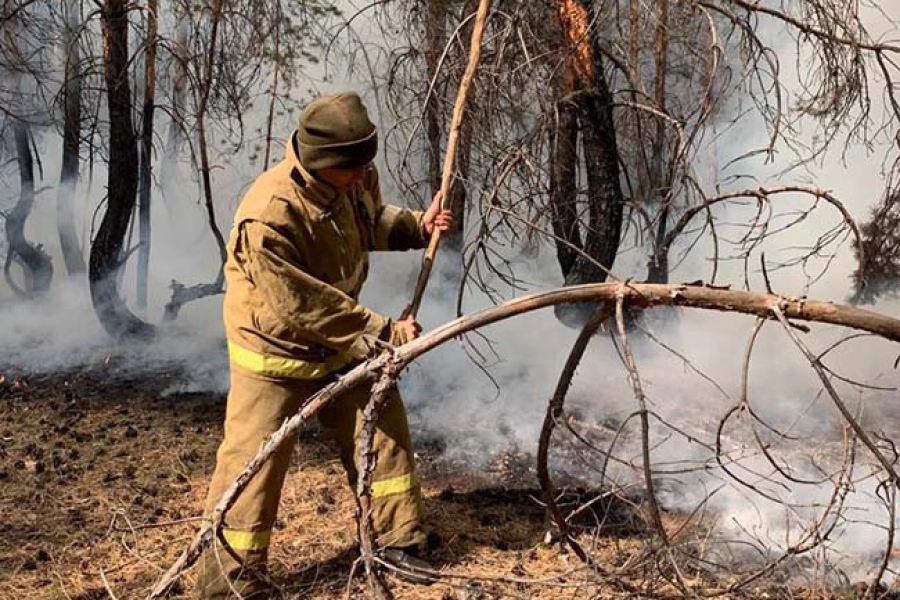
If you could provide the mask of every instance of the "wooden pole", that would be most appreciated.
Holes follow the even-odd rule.
[[[477,11],[470,44],[470,50],[468,62],[460,83],[454,107],[443,166],[440,191],[442,208],[444,199],[448,198],[452,180],[460,128],[469,90],[474,80],[481,52],[481,42],[491,3],[491,0],[481,0]],[[435,229],[431,235],[428,247],[424,252],[421,266],[413,298],[403,316],[416,318],[431,272],[441,236],[440,230]]]

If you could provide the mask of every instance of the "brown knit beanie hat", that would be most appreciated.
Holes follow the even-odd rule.
[[[297,140],[300,162],[306,169],[313,170],[328,168],[350,168],[362,166],[372,161],[377,154],[377,133],[375,125],[369,119],[366,108],[357,94],[352,92],[347,92],[322,96],[310,103],[300,116],[297,132]]]

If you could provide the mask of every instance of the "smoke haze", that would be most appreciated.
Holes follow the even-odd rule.
[[[783,504],[769,500],[730,479],[713,460],[717,425],[740,396],[741,366],[753,319],[736,315],[684,310],[674,319],[649,319],[648,328],[682,356],[671,353],[638,331],[630,336],[654,421],[650,434],[659,475],[662,502],[668,507],[692,509],[705,501],[717,513],[721,540],[757,539],[773,552],[794,543],[832,491],[832,485],[790,483],[756,450],[747,419],[737,419],[722,432],[725,456],[738,462],[733,468]],[[411,366],[401,382],[414,430],[443,437],[450,458],[485,467],[503,452],[534,452],[547,404],[577,332],[561,325],[548,309],[491,326],[483,331],[487,338],[450,342]],[[28,238],[46,245],[58,272],[50,298],[34,304],[15,303],[5,285],[0,285],[0,363],[34,373],[100,364],[110,354],[116,367],[132,373],[178,363],[186,376],[179,390],[226,392],[227,364],[221,321],[221,296],[186,305],[176,324],[151,344],[133,347],[111,343],[96,320],[84,281],[63,281],[56,233],[53,183],[45,181],[26,231]],[[813,371],[777,324],[769,323],[755,346],[750,369],[749,403],[771,427],[793,437],[769,434],[773,454],[788,465],[795,479],[820,480],[842,455],[842,419]],[[189,284],[213,281],[219,263],[190,165],[181,164],[181,175],[168,177],[156,186],[148,320],[158,322],[171,280]],[[846,501],[850,518],[841,522],[830,548],[832,559],[852,580],[864,577],[884,551],[886,511],[876,491],[875,462],[861,447],[853,487]],[[622,424],[637,407],[627,373],[607,333],[593,340],[570,390],[568,405],[582,423],[598,427]],[[885,181],[880,160],[854,147],[846,153],[831,151],[805,175],[813,185],[832,191],[860,221],[883,192]],[[900,384],[893,362],[899,352],[895,344],[864,337],[841,346],[824,361],[845,377],[890,389]],[[385,315],[398,315],[409,297],[420,254],[376,255],[362,301]],[[801,268],[774,271],[771,278],[777,292],[843,303],[851,293],[850,276],[855,264],[850,246],[845,244],[820,280],[811,285]],[[896,391],[867,390],[839,381],[838,390],[867,428],[895,440],[900,432]],[[219,224],[226,234],[239,197],[260,168],[259,162],[235,157],[213,172]],[[519,257],[513,262],[526,290],[499,289],[509,297],[562,284],[553,248],[545,244],[535,256]],[[642,488],[640,461],[639,432],[632,422],[614,451],[623,463],[612,466],[606,476],[625,489]],[[767,245],[767,258],[776,261],[783,249],[807,243],[841,218],[824,206],[807,222]],[[455,316],[455,291],[433,280],[419,316],[427,331]],[[719,140],[719,166],[764,143],[766,133],[750,122],[731,129]],[[742,188],[775,184],[793,159],[786,155],[766,164],[760,159],[742,161],[730,169],[753,173],[755,180]],[[709,253],[702,247],[694,250],[672,275],[673,282],[709,277]],[[96,167],[91,185],[84,179],[78,189],[79,215],[92,215],[103,193],[105,173]],[[804,340],[818,353],[827,348],[845,332],[817,326]],[[45,133],[44,173],[51,182],[59,171],[53,134]],[[4,166],[1,208],[9,208],[17,192],[13,166]],[[721,268],[718,282],[743,287],[743,265],[738,260]],[[615,271],[623,277],[642,276],[644,256],[624,256]],[[555,466],[598,486],[596,471],[556,460]],[[489,305],[487,298],[470,291],[465,298],[466,312]],[[366,87],[361,81],[320,83],[320,91]],[[485,355],[487,376],[467,355],[472,343]],[[754,210],[731,207],[722,215],[738,223]],[[754,266],[749,283],[756,290],[764,289],[761,272]],[[884,302],[875,309],[900,317],[897,302]],[[123,290],[134,289],[130,268],[123,279]],[[383,196],[389,202],[396,192],[387,180]],[[279,124],[283,136],[291,130],[289,117]],[[83,239],[91,230],[91,223],[81,222]],[[715,380],[724,394],[696,372]]]

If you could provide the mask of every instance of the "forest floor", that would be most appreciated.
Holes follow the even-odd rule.
[[[8,367],[0,376],[0,600],[86,600],[142,598],[195,534],[220,435],[225,398],[213,393],[166,393],[177,374],[166,370],[132,376],[101,364],[70,372],[31,376]],[[553,540],[530,462],[517,457],[497,457],[494,468],[478,471],[443,459],[440,444],[420,438],[417,450],[428,527],[434,531],[432,562],[448,576],[432,586],[413,585],[387,578],[397,598],[425,599],[682,597],[681,593],[658,575],[642,581],[632,568],[624,578],[596,577],[565,546]],[[272,576],[287,598],[333,599],[364,596],[362,569],[350,580],[357,554],[353,498],[335,454],[313,429],[301,434],[283,496],[270,562]],[[607,504],[603,529],[585,529],[580,538],[606,570],[614,570],[639,556],[649,545],[639,505]],[[842,591],[789,588],[764,577],[751,588],[727,598],[846,598],[856,595],[852,589]],[[192,598],[194,572],[189,570],[170,597]]]

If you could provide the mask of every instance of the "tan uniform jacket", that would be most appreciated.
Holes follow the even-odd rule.
[[[358,303],[357,298],[368,271],[369,251],[421,248],[427,244],[421,225],[422,213],[382,204],[376,168],[368,169],[364,181],[343,194],[303,170],[292,141],[288,142],[285,160],[261,175],[246,193],[236,213],[227,249],[224,319],[231,361],[250,371],[267,376],[316,379],[366,355],[367,346],[361,337],[364,333],[396,344],[406,341],[392,320]]]

